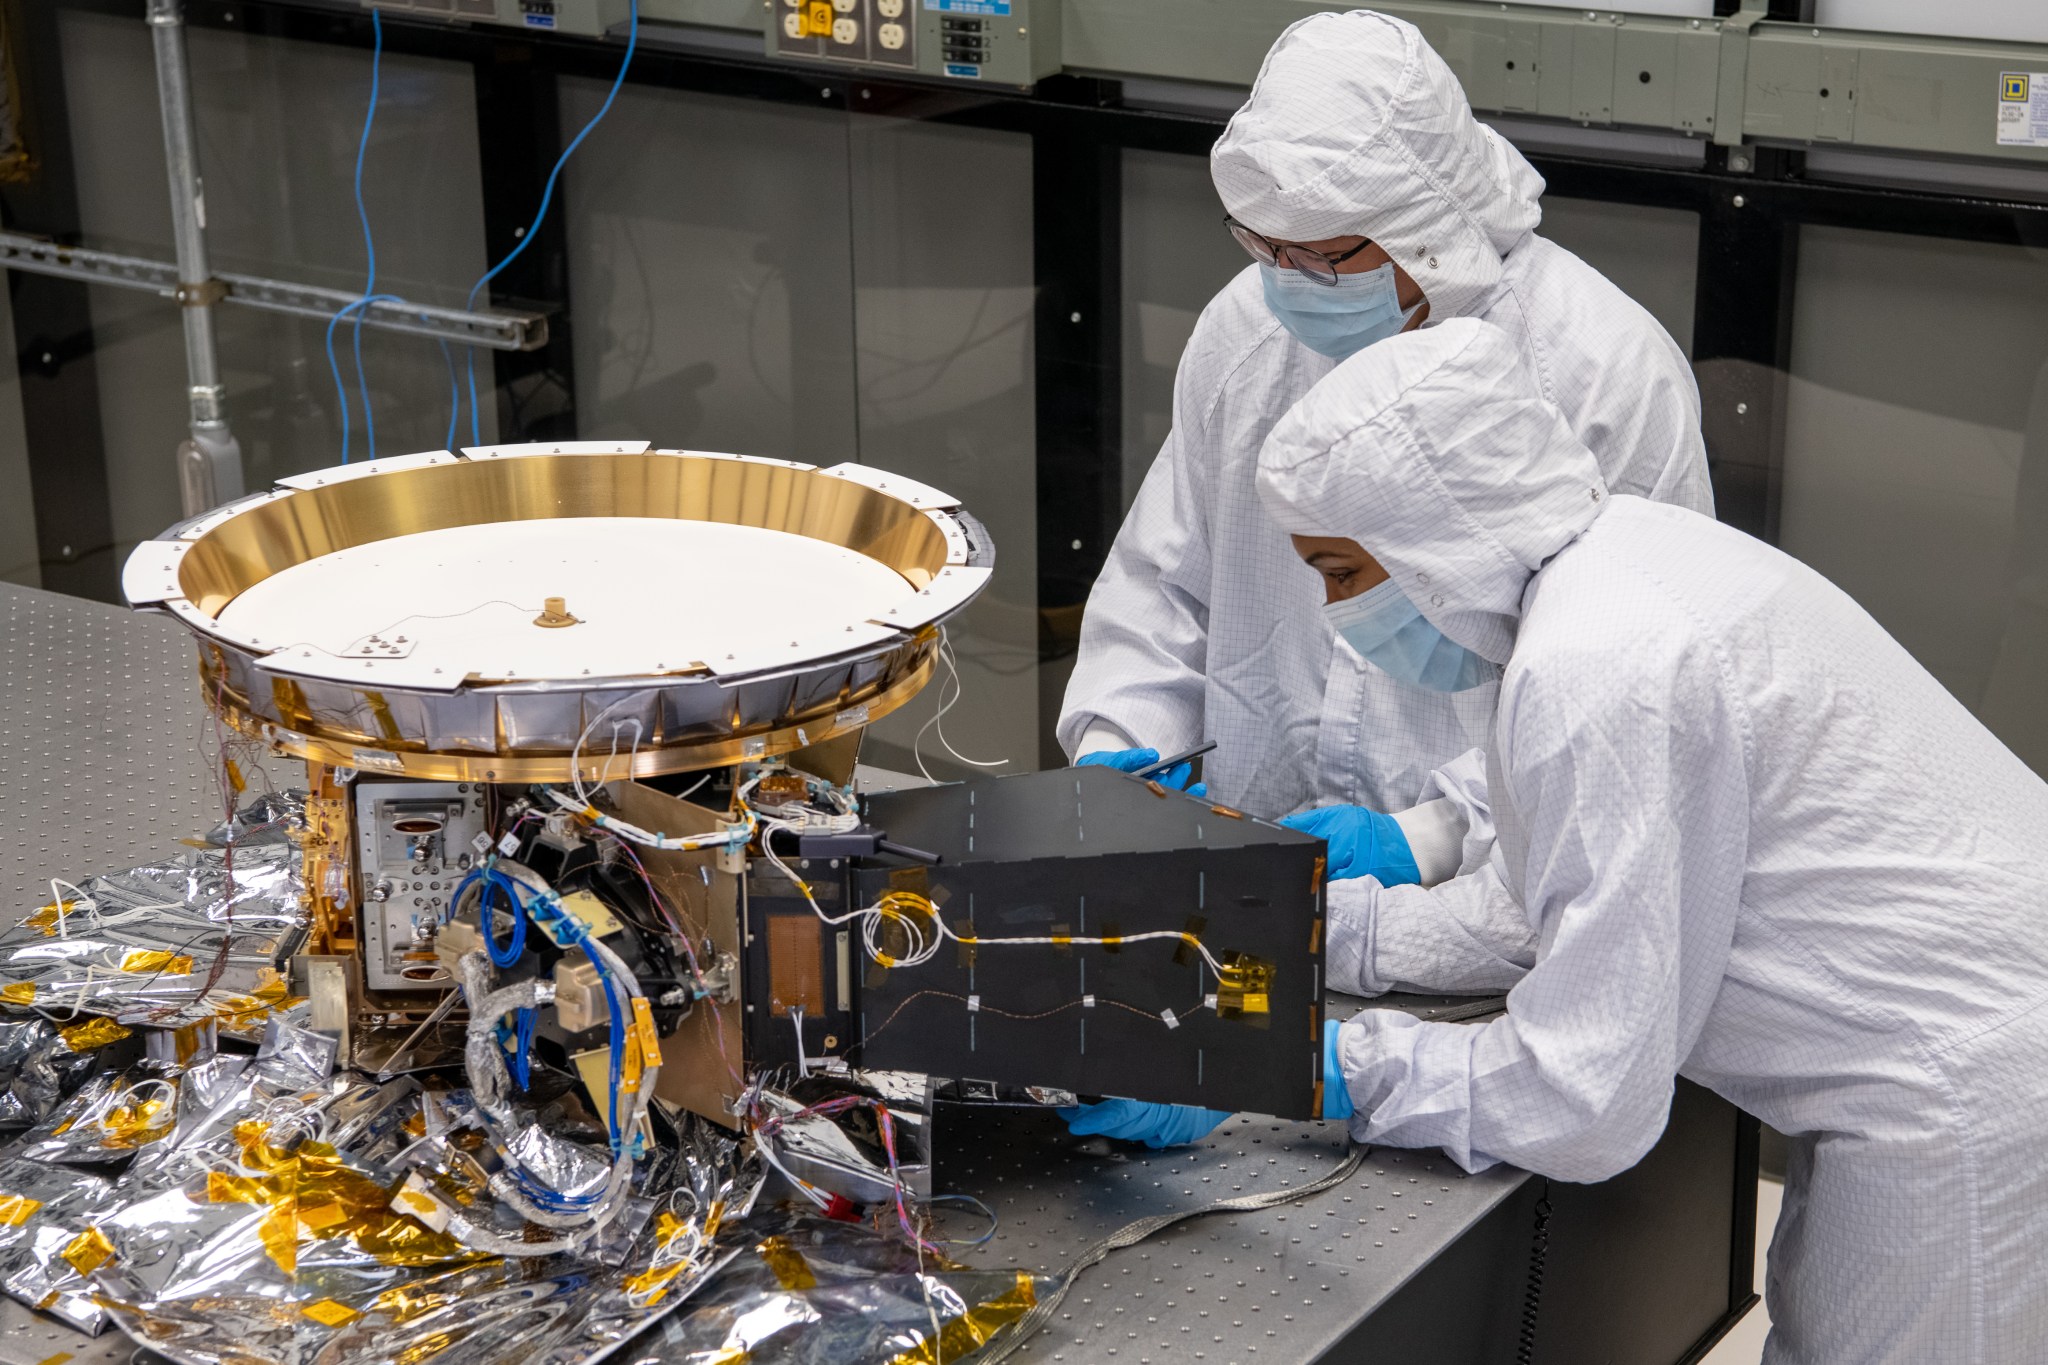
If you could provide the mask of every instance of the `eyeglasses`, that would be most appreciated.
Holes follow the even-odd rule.
[[[1275,243],[1226,214],[1224,222],[1234,239],[1262,264],[1291,269],[1320,284],[1336,285],[1339,273],[1336,266],[1374,244],[1368,239],[1346,251],[1333,255],[1294,244]]]

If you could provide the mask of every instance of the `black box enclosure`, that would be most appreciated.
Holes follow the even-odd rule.
[[[956,935],[981,941],[971,948],[947,942],[929,964],[886,969],[858,954],[855,1036],[866,1040],[859,1064],[924,1072],[949,1079],[1027,1085],[1300,1119],[1313,1117],[1320,1074],[1324,860],[1321,840],[1092,765],[877,795],[866,799],[867,819],[892,841],[942,855],[929,868],[862,866],[852,872],[851,904],[870,905],[891,888],[927,894]],[[1239,964],[1222,982],[1193,949],[1173,938],[1104,945],[998,943],[1004,938],[1125,938],[1156,931],[1195,934],[1216,958]]]

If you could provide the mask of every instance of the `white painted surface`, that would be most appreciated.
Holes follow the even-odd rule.
[[[1949,0],[1937,5],[1924,0],[1816,0],[1816,22],[1824,26],[1907,33],[1937,33],[1942,36],[2048,42],[2048,8],[2038,0]]]
[[[716,523],[643,518],[580,518],[456,527],[357,546],[296,565],[250,588],[220,613],[221,630],[284,651],[277,667],[398,685],[453,687],[467,675],[534,680],[646,674],[702,662],[721,672],[822,658],[881,635],[866,621],[919,600],[909,582],[886,566],[852,550],[785,532]],[[561,596],[580,623],[561,629],[533,624],[549,596]]]

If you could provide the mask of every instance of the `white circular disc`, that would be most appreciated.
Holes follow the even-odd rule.
[[[733,524],[654,518],[576,518],[493,523],[441,529],[355,546],[294,565],[250,587],[218,614],[221,634],[281,653],[280,662],[312,658],[370,660],[392,681],[477,677],[547,680],[670,672],[723,660],[789,660],[800,643],[817,655],[835,653],[835,642],[916,597],[916,588],[896,571],[851,549],[792,533]],[[578,624],[556,629],[534,624],[548,597],[561,597]]]

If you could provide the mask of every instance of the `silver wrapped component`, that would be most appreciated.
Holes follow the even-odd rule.
[[[8,1155],[31,1162],[97,1166],[126,1162],[142,1149],[169,1137],[176,1119],[178,1070],[145,1060],[118,1071],[108,1071],[94,1077],[10,1148]]]
[[[63,1012],[113,1014],[128,1022],[172,1028],[212,1016],[226,1032],[255,1037],[269,1015],[289,1001],[276,964],[282,942],[303,926],[299,851],[288,842],[183,850],[155,863],[89,879],[75,886],[54,881],[52,901],[31,911],[0,933],[0,1002]],[[227,954],[218,978],[206,987],[225,938]]]
[[[304,827],[307,793],[300,789],[258,793],[240,806],[232,819],[216,826],[204,836],[204,842],[215,847],[224,847],[231,844],[243,849],[254,845],[289,843],[292,829]]]
[[[789,1173],[858,1204],[882,1204],[894,1201],[899,1180],[913,1197],[930,1196],[929,1108],[926,1076],[910,1072],[844,1070],[833,1074],[817,1073],[793,1082],[784,1090],[763,1085],[750,1092],[755,1112],[748,1118],[759,1139],[772,1144],[771,1160]],[[896,1148],[894,1173],[868,1109],[820,1113],[809,1112],[847,1097],[882,1101],[890,1111]]]
[[[613,1225],[627,1241],[615,1265],[596,1255],[563,1255],[531,1260],[484,1257],[387,1205],[396,1173],[312,1139],[289,1152],[268,1142],[260,1121],[246,1120],[205,1142],[177,1143],[145,1173],[129,1172],[92,1216],[105,1253],[89,1278],[114,1320],[139,1342],[183,1365],[435,1358],[436,1365],[589,1365],[676,1308],[753,1234],[732,1230],[760,1190],[759,1165],[742,1162],[737,1142],[692,1118],[648,1176],[655,1186]],[[353,1130],[375,1140],[361,1116],[419,1113],[417,1084],[401,1079],[395,1100],[342,1081],[320,1106],[329,1137]]]
[[[752,1247],[730,1263],[687,1313],[677,1315],[633,1344],[637,1356],[688,1365],[745,1360],[767,1365],[842,1365],[846,1362],[891,1360],[967,1362],[982,1343],[1034,1306],[1049,1280],[1022,1272],[973,1270],[930,1255],[867,1228],[800,1212],[781,1212],[754,1219]]]
[[[66,1166],[16,1159],[0,1160],[0,1289],[22,1304],[53,1313],[87,1334],[97,1334],[106,1324],[105,1314],[81,1291],[83,1283],[60,1258],[62,1250],[82,1231],[87,1217],[106,1200],[112,1184],[101,1177]],[[60,1282],[71,1281],[68,1291]]]
[[[584,1146],[555,1136],[536,1124],[520,1129],[506,1146],[510,1159],[532,1174],[550,1189],[567,1199],[596,1198],[606,1189],[611,1173],[611,1164]]]
[[[54,1027],[39,1017],[0,1019],[0,1128],[18,1128],[39,1122],[55,1108],[61,1094],[61,1079],[57,1063],[60,1054],[68,1054]]]

